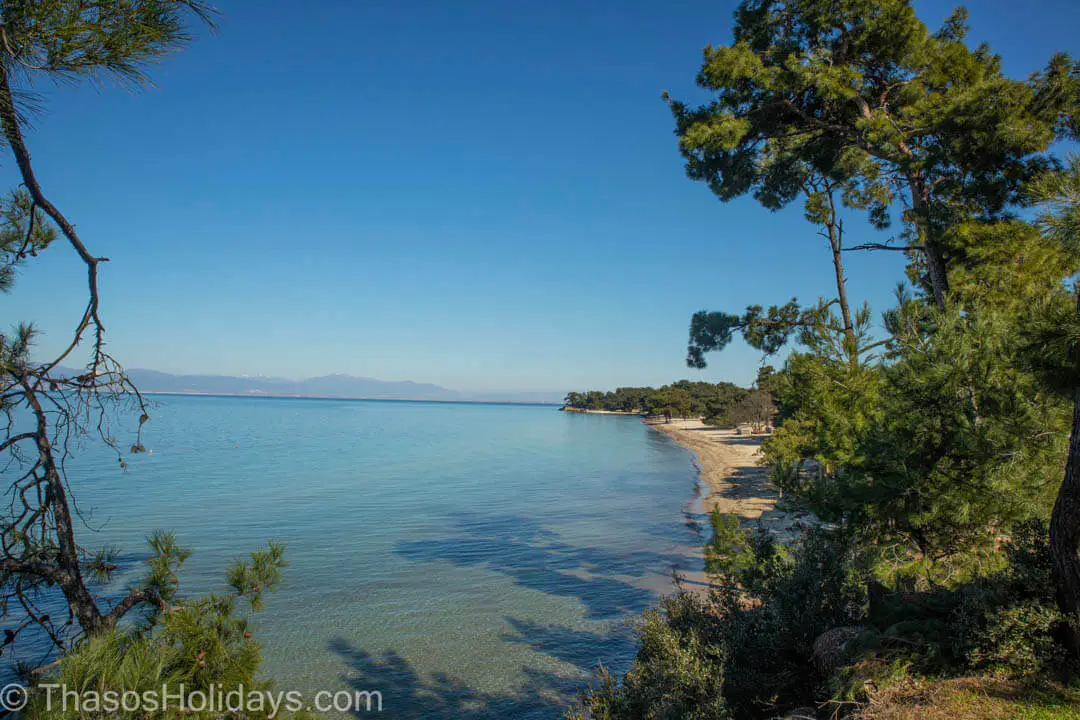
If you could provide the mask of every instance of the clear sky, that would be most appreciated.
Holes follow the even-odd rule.
[[[692,100],[702,46],[730,42],[732,2],[386,0],[222,1],[222,26],[152,72],[156,87],[133,95],[117,88],[42,88],[47,110],[36,118],[29,139],[39,178],[96,254],[112,258],[102,271],[103,306],[111,349],[126,365],[177,373],[265,374],[296,378],[337,372],[435,383],[468,390],[564,390],[665,383],[682,377],[750,383],[761,358],[743,345],[713,356],[708,371],[687,370],[683,362],[689,316],[698,309],[737,310],[748,304],[814,299],[831,291],[831,267],[823,245],[795,208],[773,215],[748,200],[721,205],[703,185],[686,180],[661,91]],[[976,0],[970,3],[973,41],[989,41],[1015,77],[1037,70],[1055,49],[1080,53],[1080,4],[1074,0]],[[51,352],[65,342],[86,301],[82,269],[67,246],[59,242],[23,275],[14,294],[0,299],[4,323],[33,318],[45,332],[40,351]],[[850,295],[884,311],[903,270],[899,254],[879,253],[850,258]],[[919,14],[935,26],[954,3],[918,0]],[[873,231],[852,223],[849,240],[867,241]],[[0,179],[13,184],[13,163],[4,159]]]

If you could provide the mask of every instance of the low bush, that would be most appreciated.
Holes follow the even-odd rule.
[[[642,648],[630,672],[620,680],[603,671],[598,686],[586,692],[574,717],[619,720],[650,718],[772,718],[800,708],[826,706],[837,718],[851,713],[893,685],[925,677],[942,678],[987,675],[1022,684],[1068,681],[1077,671],[1055,643],[1054,631],[1062,620],[1053,603],[1045,526],[1035,523],[1020,525],[1002,547],[1005,559],[1000,570],[956,586],[918,591],[902,580],[890,586],[881,583],[883,555],[853,549],[875,546],[842,530],[811,529],[789,549],[780,548],[765,531],[740,528],[733,518],[713,515],[714,537],[706,549],[715,583],[707,597],[684,592],[663,601],[659,609],[648,614],[642,628]]]

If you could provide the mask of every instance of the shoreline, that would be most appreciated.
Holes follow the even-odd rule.
[[[567,406],[563,406],[558,409],[563,412],[580,414],[614,415],[643,417],[646,415],[641,411],[605,410],[596,410],[576,408]]]
[[[699,420],[683,419],[670,422],[644,423],[653,430],[666,434],[675,442],[695,454],[694,464],[708,493],[701,500],[706,515],[711,515],[714,510],[739,517],[744,526],[761,525],[780,542],[787,543],[800,535],[805,526],[818,523],[813,515],[806,510],[792,511],[778,507],[780,492],[770,478],[766,467],[759,464],[760,448],[765,436],[740,436],[735,431],[706,425]]]

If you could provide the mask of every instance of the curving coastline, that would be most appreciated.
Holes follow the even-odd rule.
[[[798,535],[805,525],[816,523],[816,519],[808,511],[791,511],[778,506],[780,494],[764,466],[760,465],[760,447],[764,436],[740,436],[733,430],[709,426],[696,419],[669,422],[645,422],[653,430],[667,434],[677,443],[696,453],[695,464],[709,492],[703,501],[704,510],[710,514],[715,510],[740,517],[746,524],[760,524],[784,542]]]

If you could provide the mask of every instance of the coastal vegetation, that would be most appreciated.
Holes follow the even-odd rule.
[[[1080,159],[1054,154],[1055,143],[1077,139],[1080,128],[1080,63],[1065,55],[1050,57],[1044,69],[1021,81],[1007,77],[990,47],[969,45],[963,8],[933,31],[916,16],[911,0],[744,0],[736,11],[732,44],[706,48],[698,83],[712,98],[697,108],[669,98],[689,178],[702,181],[723,201],[750,194],[769,211],[801,200],[810,231],[826,239],[837,294],[810,302],[697,313],[691,319],[687,365],[705,368],[708,353],[722,350],[738,335],[767,356],[789,349],[781,368],[758,379],[777,404],[776,431],[763,443],[763,457],[780,489],[826,522],[786,546],[757,528],[716,517],[710,550],[711,592],[678,594],[644,617],[638,659],[622,678],[602,671],[575,718],[965,717],[1078,717],[1080,703],[1080,363]],[[877,328],[870,308],[849,301],[843,255],[853,251],[903,252],[907,277]],[[885,241],[847,246],[842,229],[862,216],[870,229],[895,231]]]
[[[812,512],[816,522],[791,542],[717,512],[707,551],[708,592],[679,592],[643,616],[636,661],[622,676],[603,670],[569,716],[582,720],[921,717],[1024,717],[1077,718],[1080,699],[1080,160],[1054,153],[1065,142],[1080,140],[1080,62],[1059,54],[1028,79],[1010,79],[988,46],[970,47],[962,9],[933,31],[915,16],[912,0],[743,0],[736,11],[732,44],[707,48],[698,80],[711,99],[700,107],[668,98],[688,174],[724,201],[749,195],[767,211],[802,202],[809,238],[825,243],[830,296],[693,314],[686,363],[700,369],[737,336],[767,357],[786,352],[780,367],[763,366],[753,387],[682,380],[665,386],[568,393],[564,409],[703,419],[708,425],[774,425],[761,455],[785,500]],[[136,384],[107,349],[98,278],[105,263],[49,194],[33,163],[25,132],[42,81],[145,83],[146,67],[188,43],[190,27],[213,23],[213,10],[198,0],[44,0],[0,5],[0,129],[21,183],[0,201],[0,291],[12,292],[21,268],[57,244],[74,253],[85,273],[86,292],[65,348],[42,363],[32,356],[37,329],[28,322],[0,335],[0,407],[7,431],[0,443],[8,501],[0,519],[0,609],[6,622],[0,656],[25,643],[47,648],[37,662],[17,668],[30,691],[28,718],[66,717],[44,702],[43,682],[127,694],[183,685],[188,692],[266,691],[250,619],[282,578],[286,548],[274,541],[224,570],[223,590],[203,595],[182,593],[181,576],[190,553],[170,532],[151,532],[139,571],[115,549],[89,545],[66,462],[79,442],[90,439],[112,449],[118,468],[145,450],[141,433],[151,414]],[[464,541],[470,565],[509,547],[524,560],[506,576],[584,581],[618,559],[539,539],[555,533],[513,517],[489,523]],[[848,295],[849,252],[899,252],[908,264],[893,307],[873,309]],[[400,545],[415,557],[441,561],[439,541],[423,537]],[[853,246],[844,238],[853,221],[890,236]],[[150,717],[215,717],[178,710]],[[432,695],[410,678],[408,687],[426,702]],[[243,717],[279,717],[269,705]]]
[[[563,409],[615,412],[673,417],[703,417],[711,424],[723,424],[727,422],[731,412],[753,392],[728,382],[714,383],[685,380],[681,380],[659,388],[645,387],[622,387],[606,392],[599,391],[571,392],[566,395],[563,404]]]
[[[41,83],[115,81],[131,90],[146,82],[145,68],[187,44],[193,24],[211,24],[214,10],[198,0],[106,0],[94,3],[54,1],[3,3],[0,38],[0,127],[22,184],[0,202],[0,289],[11,293],[19,269],[54,244],[64,243],[81,260],[86,279],[86,306],[75,319],[72,337],[61,353],[42,364],[31,357],[37,329],[28,322],[0,335],[0,408],[7,432],[0,443],[9,500],[0,527],[0,608],[6,624],[0,655],[23,643],[46,648],[39,662],[15,668],[30,687],[28,717],[60,717],[59,711],[44,704],[35,687],[47,680],[72,687],[125,692],[175,682],[191,691],[242,686],[258,690],[259,650],[247,626],[249,614],[260,607],[262,596],[278,583],[285,563],[282,545],[272,543],[227,570],[228,591],[200,597],[181,596],[179,573],[190,553],[168,533],[153,533],[143,575],[120,592],[111,583],[124,571],[115,548],[93,548],[83,543],[84,522],[67,476],[67,462],[77,443],[93,438],[112,450],[121,469],[130,455],[145,452],[140,431],[150,419],[146,403],[121,366],[107,351],[98,275],[107,258],[96,256],[69,218],[51,200],[34,167],[25,134],[29,117],[40,108],[33,89]],[[81,359],[87,364],[81,372],[64,371],[63,363]],[[179,717],[181,710],[156,716]]]

